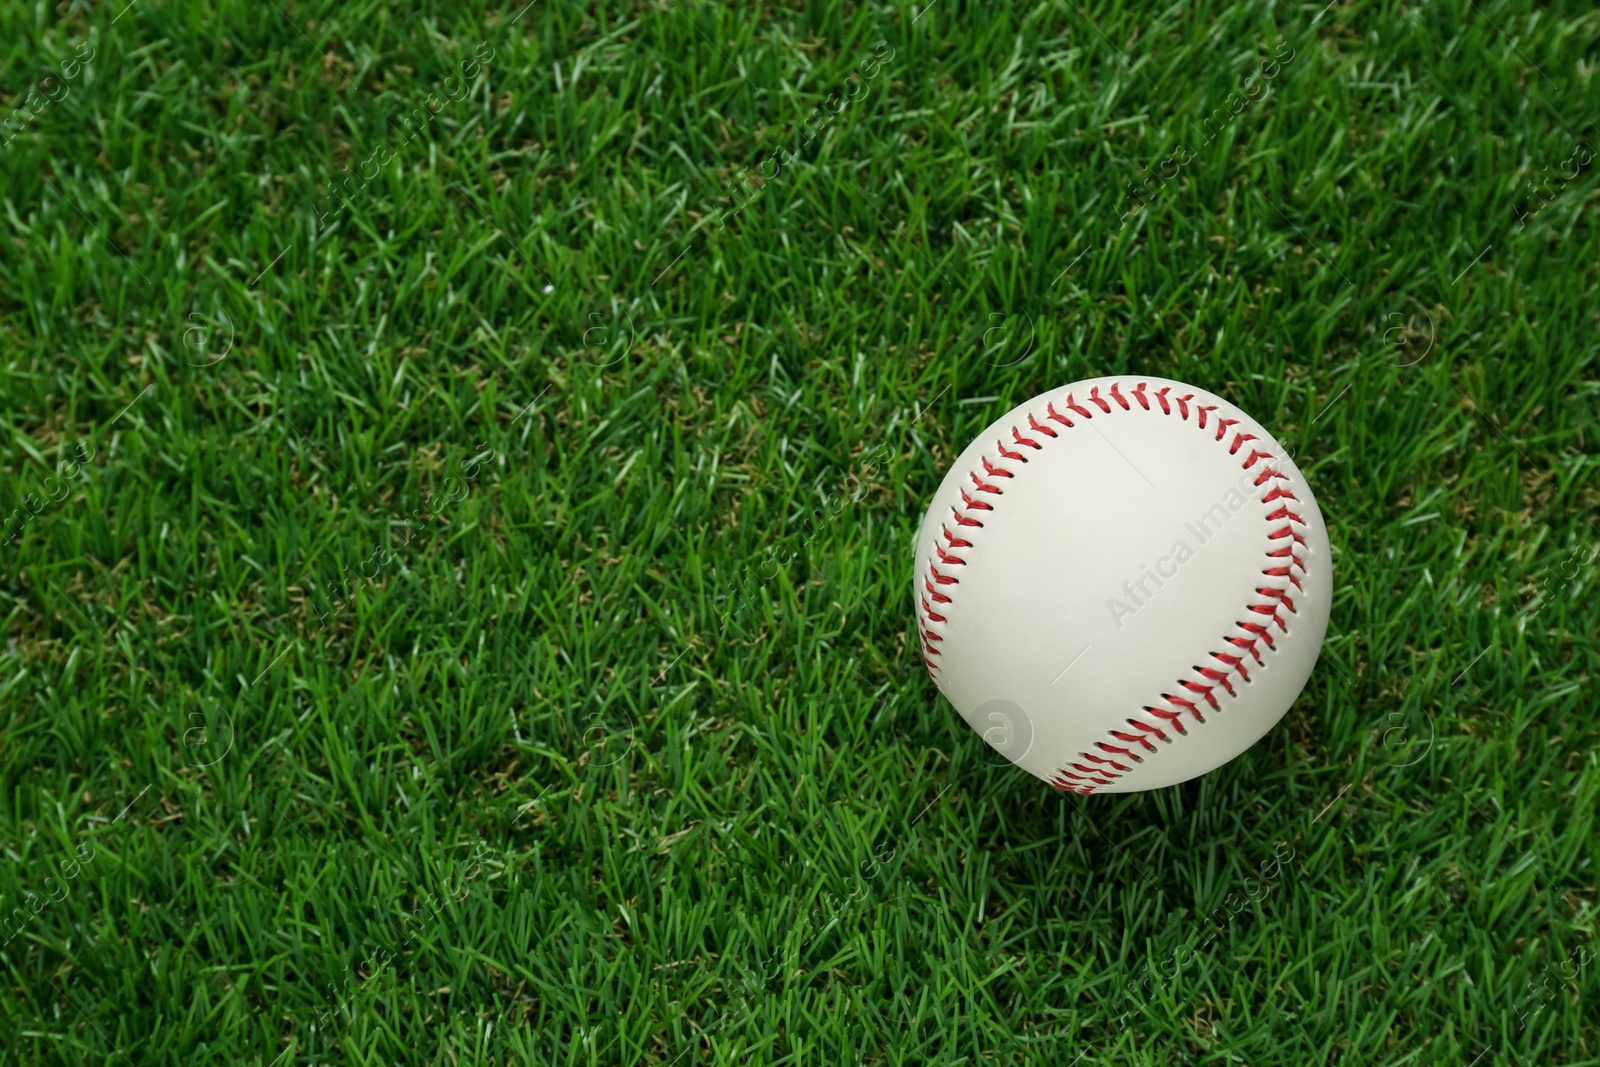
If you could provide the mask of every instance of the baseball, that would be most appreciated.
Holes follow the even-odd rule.
[[[1058,788],[1083,794],[1157,789],[1212,771],[1245,750],[1282,718],[1309,678],[1324,639],[1332,590],[1331,556],[1324,522],[1305,477],[1267,430],[1233,404],[1200,388],[1160,378],[1129,376],[1088,379],[1039,395],[992,423],[955,461],[932,500],[915,545],[915,600],[925,662],[935,684],[967,722],[1007,759]]]

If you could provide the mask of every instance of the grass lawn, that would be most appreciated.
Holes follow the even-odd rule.
[[[0,1065],[549,1064],[1600,1065],[1596,868],[1600,390],[1596,375],[1600,16],[1591,3],[1484,0],[1126,5],[1113,1],[737,4],[684,0],[406,5],[290,0],[0,6],[0,463],[0,915]],[[1057,384],[1109,373],[1173,377],[1226,396],[1272,429],[1312,480],[1332,538],[1337,587],[1323,659],[1286,719],[1245,755],[1197,781],[1151,793],[1060,794],[1001,759],[935,692],[921,664],[911,604],[911,537],[950,460],[999,413]]]

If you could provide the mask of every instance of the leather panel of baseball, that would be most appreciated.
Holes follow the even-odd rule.
[[[1038,396],[993,423],[958,457],[933,499],[916,543],[915,597],[925,659],[937,686],[975,730],[1017,765],[1059,788],[1084,793],[1148,790],[1180,783],[1218,767],[1248,748],[1281,719],[1304,686],[1316,662],[1327,625],[1332,591],[1331,557],[1323,519],[1303,475],[1265,428],[1228,401],[1186,384],[1152,377],[1105,377],[1078,382]]]

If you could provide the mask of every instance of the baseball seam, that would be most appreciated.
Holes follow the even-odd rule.
[[[1189,675],[1176,680],[1177,693],[1162,693],[1156,702],[1142,706],[1142,714],[1107,732],[1109,738],[1060,765],[1051,783],[1059,789],[1087,795],[1122,778],[1158,750],[1152,740],[1172,744],[1168,731],[1189,735],[1182,716],[1186,710],[1195,724],[1206,723],[1201,704],[1220,714],[1217,689],[1237,698],[1231,674],[1249,684],[1247,657],[1264,666],[1259,644],[1276,651],[1271,625],[1286,635],[1289,629],[1283,613],[1298,614],[1289,589],[1301,594],[1308,567],[1302,554],[1309,525],[1290,508],[1303,506],[1289,487],[1291,479],[1273,466],[1275,456],[1252,445],[1240,466],[1246,473],[1265,463],[1253,483],[1258,489],[1270,481],[1276,482],[1259,502],[1279,505],[1267,514],[1267,565],[1253,597],[1243,606],[1247,619],[1235,622],[1233,631],[1221,636],[1226,650],[1210,650]],[[1012,448],[997,440],[995,460],[980,454],[983,472],[969,471],[973,492],[961,488],[961,506],[950,506],[956,530],[976,538],[984,523],[972,514],[994,511],[996,505],[973,494],[1002,497],[1001,479],[1015,479],[1028,457],[1018,449],[1044,450],[1038,438],[1057,439],[1061,432],[1049,423],[1074,429],[1076,422],[1047,402],[1045,422],[1028,413],[1028,434],[1012,426]],[[947,572],[968,562],[958,551],[974,547],[974,542],[951,532],[949,524],[941,524],[941,537],[936,537],[918,609],[925,664],[936,687],[939,683],[938,645],[944,638],[933,626],[945,623],[961,579]],[[1130,396],[1145,413],[1157,413],[1150,401],[1153,397],[1163,416],[1177,415],[1205,431],[1216,405],[1191,405],[1193,394],[1167,399],[1172,385],[1146,395],[1147,383],[1141,382],[1124,396],[1117,381],[1106,390],[1112,405],[1095,385],[1082,405],[1069,392],[1062,407],[1085,422],[1099,414],[1134,411]],[[1220,444],[1239,419],[1212,418],[1214,441]],[[1246,443],[1260,440],[1253,434],[1235,432],[1227,454],[1235,457]]]

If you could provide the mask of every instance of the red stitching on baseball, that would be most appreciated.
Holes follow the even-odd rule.
[[[1155,746],[1146,738],[1131,734],[1119,730],[1117,731],[1112,731],[1112,736],[1120,740],[1132,743],[1136,743],[1142,745],[1146,751],[1155,752]]]
[[[1149,712],[1169,722],[1177,731],[1181,735],[1187,735],[1187,731],[1181,722],[1181,713],[1160,709],[1146,705],[1142,710]],[[1192,711],[1193,706],[1189,705]]]
[[[1268,480],[1274,478],[1287,480],[1287,477],[1274,469],[1269,469],[1265,471],[1255,480],[1254,485],[1258,487]],[[1251,464],[1248,460],[1244,465],[1245,469],[1249,467]]]
[[[1264,663],[1256,647],[1257,641],[1236,637],[1229,637],[1228,642],[1249,652],[1258,664]]]
[[[1101,749],[1101,750],[1122,755],[1137,762],[1142,762],[1142,757],[1135,754],[1130,750],[1125,748],[1110,745],[1104,742],[1097,742],[1095,746]]]
[[[1015,476],[1012,472],[996,467],[985,457],[982,460],[986,474],[997,477],[1014,478]]]
[[[1075,425],[1066,417],[1055,411],[1053,403],[1047,403],[1047,418],[1062,424],[1070,428]]]
[[[974,484],[978,491],[991,493],[997,495],[1001,495],[1002,491],[996,486],[985,482],[978,476],[976,472],[970,472],[970,476]]]
[[[1257,666],[1266,666],[1258,645],[1277,651],[1270,625],[1285,633],[1288,629],[1283,613],[1298,614],[1289,590],[1260,586],[1254,592],[1270,602],[1244,605],[1247,615],[1264,617],[1262,621],[1237,620],[1234,627],[1250,636],[1224,636],[1223,642],[1243,652],[1208,651],[1207,655],[1227,669],[1195,665],[1190,669],[1202,680],[1178,679],[1175,684],[1195,701],[1173,693],[1160,694],[1167,707],[1141,706],[1159,724],[1128,718],[1127,724],[1170,745],[1167,727],[1187,737],[1182,711],[1186,710],[1195,723],[1205,724],[1198,700],[1218,713],[1222,709],[1214,691],[1219,688],[1237,698],[1231,674],[1249,684],[1246,654]],[[1286,580],[1298,594],[1304,590],[1299,576],[1308,573],[1304,559],[1295,550],[1307,542],[1298,528],[1307,526],[1303,517],[1283,503],[1265,518],[1280,525],[1268,532],[1269,542],[1285,541],[1264,554],[1277,565],[1262,568],[1261,575]],[[1059,789],[1089,796],[1097,787],[1110,785],[1132,768],[1089,752],[1080,752],[1075,762],[1059,769],[1051,783]],[[923,578],[928,596],[918,598],[925,622],[948,622],[932,605],[953,602],[935,586],[959,585],[959,579],[943,574],[930,562],[931,580]],[[1268,462],[1253,481],[1257,488],[1272,480],[1287,482],[1289,477],[1270,465],[1276,456],[1253,447],[1240,466],[1247,471],[1263,460]],[[939,669],[931,657],[941,655],[931,642],[944,639],[925,626],[919,627],[926,667],[937,685]],[[1107,732],[1113,739],[1156,752],[1148,737],[1119,728]],[[1144,759],[1131,749],[1096,741],[1094,747],[1141,764]],[[1274,485],[1261,499],[1262,504],[1300,499],[1282,485]],[[1140,382],[1128,393],[1146,413],[1153,410],[1146,395],[1147,382]],[[954,536],[946,525],[940,530],[949,549],[973,548],[973,542]],[[1067,394],[1063,408],[1087,420],[1096,414]],[[985,477],[1014,478],[1017,474],[982,458]],[[1003,496],[1001,488],[969,471],[976,491]],[[1054,439],[1061,433],[1029,414],[1029,430]],[[996,450],[1003,460],[1027,463],[1027,457],[997,440]],[[1234,433],[1227,454],[1236,455],[1245,443],[1259,440],[1254,434]],[[1239,419],[1216,419],[1213,439],[1220,443]],[[968,561],[934,544],[941,564],[965,566]],[[1047,403],[1047,420],[1073,429],[1076,423]],[[1168,386],[1152,392],[1164,415],[1172,415]],[[1015,444],[1041,451],[1043,446],[1013,427],[1011,433]],[[1173,398],[1181,419],[1188,421],[1193,394]],[[963,507],[991,512],[995,506],[974,499],[962,488]],[[951,507],[957,527],[982,528],[982,523]],[[1107,393],[1125,412],[1133,410],[1114,380]],[[1107,414],[1113,410],[1094,385],[1086,399]],[[1207,428],[1207,415],[1219,405],[1195,405],[1197,428]]]
[[[1126,721],[1134,727],[1156,735],[1161,740],[1167,743],[1171,743],[1171,741],[1162,730],[1155,726],[1130,718]]]

